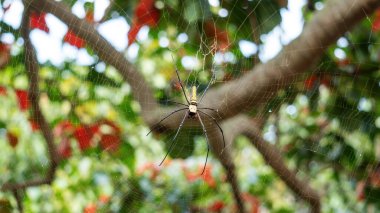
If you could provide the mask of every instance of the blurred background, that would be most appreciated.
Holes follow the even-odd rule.
[[[181,1],[177,0],[78,0],[46,1],[58,3],[57,10],[67,7],[67,13],[86,21],[89,25],[78,25],[71,30],[67,22],[42,9],[32,8],[25,14],[25,2],[18,0],[3,0],[0,6],[0,184],[0,212],[231,212],[240,211],[225,169],[218,158],[210,154],[205,172],[201,174],[206,157],[207,142],[199,126],[183,128],[179,134],[176,145],[163,165],[158,166],[166,153],[175,132],[166,128],[146,136],[150,129],[143,115],[143,108],[133,95],[131,84],[146,84],[152,89],[154,97],[162,107],[175,107],[167,101],[185,102],[175,71],[177,67],[187,89],[196,84],[199,93],[204,91],[214,72],[216,79],[210,88],[221,87],[275,58],[282,49],[301,34],[304,28],[326,5],[326,1],[308,0],[198,0]],[[260,119],[261,137],[281,154],[283,164],[319,194],[322,212],[380,212],[380,108],[378,102],[380,98],[380,9],[371,14],[367,14],[363,20],[329,47],[322,46],[322,57],[282,89],[260,109],[252,109],[246,113],[251,119]],[[235,169],[240,198],[248,212],[310,212],[310,205],[284,182],[246,137],[242,135],[227,144]],[[116,67],[104,61],[104,56],[97,54],[97,41],[91,40],[91,36],[79,36],[76,31],[92,27],[129,61],[129,66],[142,75],[146,82],[140,82],[138,77],[125,80]],[[30,71],[24,58],[38,63],[38,100],[33,102]],[[24,14],[30,33],[27,41],[21,32]],[[31,42],[36,58],[24,48]],[[166,110],[159,110],[159,117],[164,118]],[[52,141],[55,151],[51,147],[46,141]],[[47,180],[35,184],[31,180]],[[36,102],[41,113],[36,113]],[[320,29],[328,33],[330,29]],[[54,161],[51,152],[58,160]]]

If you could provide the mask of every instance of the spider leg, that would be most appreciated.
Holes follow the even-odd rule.
[[[169,100],[168,100],[165,102],[172,103],[180,105],[187,106],[188,108],[189,105],[177,102]]]
[[[182,120],[179,126],[179,128],[178,128],[174,137],[170,142],[171,142],[171,144],[168,151],[163,159],[159,165],[160,167],[162,164],[165,160],[168,155],[171,151],[173,147],[174,143],[175,145],[175,140],[178,135],[178,134],[181,129],[188,114],[188,110],[185,114],[185,115]]]
[[[212,119],[218,127],[221,132],[223,137],[223,141],[224,147],[221,153],[223,152],[226,146],[225,141],[224,133],[222,128],[220,126],[216,119],[212,116],[207,113],[204,112],[200,110],[198,110],[198,111]]]
[[[211,84],[215,79],[216,78],[215,71],[212,71],[212,76],[207,86],[199,100],[198,104],[199,104],[201,103],[203,98],[205,95]]]
[[[207,152],[206,159],[203,170],[201,174],[202,176],[203,174],[204,173],[208,158],[209,152],[209,142],[206,129],[202,120],[198,112],[197,115],[197,116],[202,126],[204,134],[206,139],[207,145]]]
[[[177,68],[176,67],[176,72],[181,88],[183,93],[188,104],[190,104],[189,100],[184,89],[183,85],[178,72]]]
[[[168,115],[166,116],[153,126],[151,130],[148,132],[146,136],[148,136],[160,123],[170,116],[176,113],[177,112],[178,112],[189,108],[181,108],[183,109],[179,109],[174,111]]]

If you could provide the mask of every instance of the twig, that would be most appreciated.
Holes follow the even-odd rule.
[[[226,147],[224,147],[223,140],[222,136],[214,125],[212,130],[212,126],[208,126],[210,131],[208,131],[209,135],[210,143],[212,147],[212,151],[222,165],[226,173],[227,177],[227,181],[231,187],[233,196],[237,207],[237,212],[245,212],[245,208],[243,200],[241,196],[242,195],[237,178],[236,167],[231,156],[231,150],[232,146],[230,146],[231,142],[226,136]]]
[[[50,165],[45,178],[34,180],[29,181],[22,183],[7,183],[3,185],[1,189],[5,191],[6,190],[23,190],[28,187],[32,186],[36,186],[44,184],[49,184],[53,181],[56,168],[60,159],[55,146],[53,134],[50,127],[44,117],[39,106],[39,90],[38,85],[39,79],[38,74],[39,68],[37,60],[34,49],[29,38],[29,9],[28,4],[24,4],[25,8],[22,21],[21,30],[22,35],[24,40],[25,48],[25,67],[28,74],[29,80],[29,92],[28,97],[30,102],[31,102],[34,119],[40,127],[41,130],[47,144],[47,148],[49,156],[50,161]]]
[[[12,191],[14,192],[13,193],[16,200],[18,211],[19,209],[19,213],[23,213],[24,212],[23,207],[22,196],[18,190],[16,189]]]
[[[109,0],[109,4],[107,8],[105,9],[104,14],[100,21],[98,22],[101,23],[102,23],[106,21],[109,14],[113,8],[114,4],[114,0]]]
[[[260,30],[258,22],[256,15],[257,14],[253,11],[249,13],[249,19],[251,27],[252,33],[253,38],[252,36],[253,41],[257,47],[257,51],[255,55],[253,56],[254,58],[254,65],[260,63],[259,55],[260,53],[260,47],[259,49],[260,43]]]
[[[278,176],[284,181],[291,190],[301,198],[310,204],[311,208],[311,212],[315,212],[316,213],[321,211],[321,206],[319,194],[310,187],[308,183],[297,178],[296,174],[292,171],[285,165],[279,150],[274,146],[265,141],[261,136],[260,132],[257,128],[255,122],[247,116],[243,115],[239,115],[223,123],[223,127],[227,130],[228,137],[226,138],[232,139],[238,135],[243,134],[249,138],[251,142],[262,155],[268,165],[270,165]]]

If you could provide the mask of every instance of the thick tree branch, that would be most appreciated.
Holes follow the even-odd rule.
[[[25,50],[25,68],[27,72],[29,79],[29,89],[28,98],[31,103],[32,107],[33,120],[35,120],[39,126],[47,144],[47,148],[49,156],[50,161],[50,165],[45,178],[37,180],[33,180],[23,183],[8,183],[3,185],[1,189],[4,190],[11,190],[15,191],[24,189],[31,186],[36,186],[44,184],[49,184],[53,181],[56,168],[60,159],[54,142],[54,137],[51,129],[49,125],[45,119],[39,106],[39,87],[38,89],[39,75],[38,77],[39,68],[35,52],[29,37],[29,8],[26,8],[24,11],[21,29],[22,36],[24,40]]]
[[[219,113],[224,119],[235,115],[245,110],[250,110],[255,107],[266,102],[275,96],[279,90],[289,85],[319,59],[327,48],[368,14],[371,14],[380,4],[380,0],[335,0],[333,1],[328,1],[323,10],[317,13],[310,23],[308,23],[300,36],[284,48],[276,57],[265,64],[255,66],[252,71],[244,75],[239,79],[229,82],[218,88],[211,89],[205,96],[205,105],[219,109]]]
[[[206,126],[211,146],[212,146],[212,151],[222,165],[226,173],[227,177],[227,182],[230,184],[232,192],[237,208],[238,212],[245,212],[244,202],[241,196],[242,194],[239,185],[237,177],[236,168],[231,156],[231,149],[230,142],[226,137],[226,146],[224,149],[223,139],[218,128],[214,125],[213,121],[206,117],[201,118],[204,119],[208,125]]]
[[[284,181],[291,190],[301,198],[310,204],[312,212],[320,212],[321,208],[320,199],[318,193],[311,188],[308,183],[297,178],[296,174],[288,168],[284,163],[284,161],[281,155],[281,151],[274,146],[270,144],[263,139],[255,121],[247,116],[243,115],[238,115],[228,120],[223,123],[223,127],[227,130],[226,134],[228,134],[227,140],[231,143],[234,138],[240,134],[247,136],[251,142],[262,155],[268,165],[270,165],[278,176]]]

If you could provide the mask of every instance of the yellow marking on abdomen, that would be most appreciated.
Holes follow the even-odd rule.
[[[196,91],[197,93],[196,89],[196,86],[193,86],[192,89],[192,93],[191,97],[190,102],[196,102],[197,100],[197,96]]]

